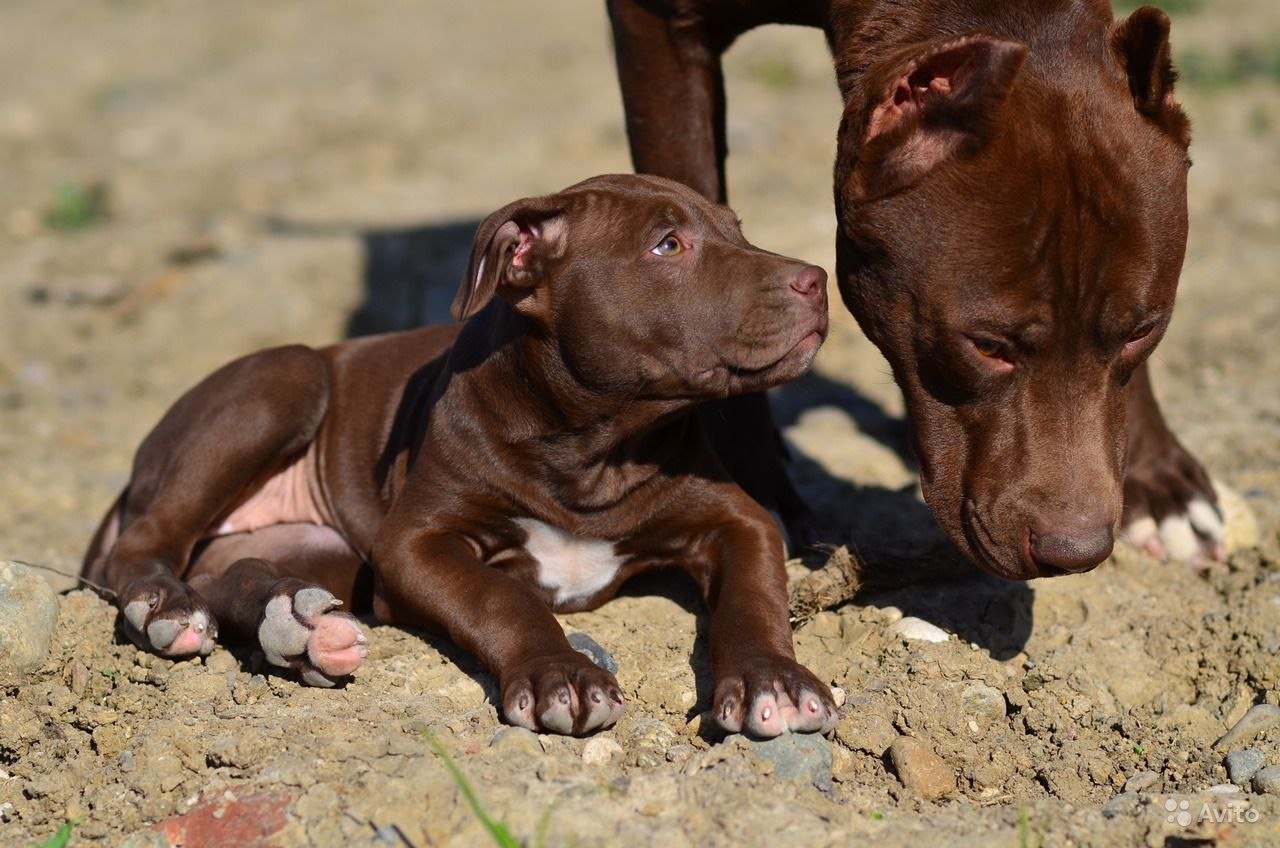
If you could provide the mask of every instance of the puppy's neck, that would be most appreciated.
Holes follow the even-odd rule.
[[[518,457],[557,477],[567,500],[595,502],[619,497],[663,469],[683,466],[686,455],[693,456],[701,438],[691,400],[649,400],[583,386],[565,362],[557,339],[541,331],[505,303],[494,302],[467,323],[451,353],[447,391],[457,403],[441,398],[458,412],[483,407],[495,413],[479,435],[472,421],[468,426],[494,448],[494,457]],[[443,419],[439,425],[452,429]]]

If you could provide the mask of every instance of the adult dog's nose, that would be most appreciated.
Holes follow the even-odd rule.
[[[826,272],[821,268],[814,266],[806,266],[790,283],[790,288],[803,297],[815,297],[824,291],[827,278]]]
[[[1037,522],[1030,528],[1029,552],[1036,565],[1046,574],[1084,572],[1096,567],[1111,554],[1114,543],[1111,522],[1098,516],[1075,515],[1071,516],[1059,516]]]

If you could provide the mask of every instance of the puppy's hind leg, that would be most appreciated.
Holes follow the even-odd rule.
[[[331,528],[304,524],[285,524],[211,540],[193,565],[189,583],[203,595],[224,627],[224,633],[233,639],[258,645],[269,663],[280,668],[296,669],[304,683],[331,688],[356,671],[367,655],[366,638],[354,617],[339,608],[350,608],[361,590],[362,561],[343,538]]]
[[[102,583],[114,593],[124,618],[124,629],[138,645],[170,657],[211,652],[217,619],[199,594],[181,580],[193,550],[217,518],[247,494],[254,481],[301,453],[314,438],[328,406],[330,379],[327,363],[319,353],[299,345],[258,352],[222,367],[181,397],[147,436],[136,453],[130,481],[116,508],[105,520],[86,558],[84,576]]]

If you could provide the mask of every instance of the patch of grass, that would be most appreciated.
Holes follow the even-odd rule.
[[[1248,82],[1265,82],[1280,83],[1280,44],[1239,45],[1224,56],[1211,55],[1200,49],[1192,48],[1181,52],[1175,51],[1175,64],[1182,78],[1187,84],[1207,89],[1218,89]]]
[[[104,183],[98,182],[85,184],[66,181],[57,187],[52,205],[45,211],[44,222],[51,228],[64,231],[73,231],[85,229],[104,220],[108,214],[108,189]]]
[[[35,848],[66,848],[73,834],[74,827],[80,823],[80,819],[76,819],[63,824],[54,835],[50,837],[40,844]]]
[[[514,837],[506,824],[488,814],[471,785],[455,761],[451,758],[437,739],[426,728],[421,728],[418,732],[441,761],[473,813],[499,848],[521,848],[521,842]],[[544,821],[539,825],[540,837],[545,830],[546,825]],[[549,817],[550,810],[544,814],[544,819]]]
[[[779,55],[770,55],[761,58],[751,63],[749,70],[751,78],[765,87],[780,91],[791,89],[798,83],[798,73],[794,65],[787,57]]]
[[[1273,120],[1269,111],[1261,105],[1255,105],[1248,115],[1248,127],[1251,134],[1256,138],[1263,138],[1270,134],[1273,124]]]
[[[1144,752],[1143,746],[1139,744],[1135,744],[1132,749],[1134,754],[1141,756]]]
[[[119,684],[122,676],[118,670],[112,669],[100,669],[99,673],[105,677],[111,679],[114,684]]]
[[[1198,12],[1205,6],[1205,0],[1115,0],[1113,6],[1116,16],[1127,15],[1137,8],[1143,5],[1155,5],[1170,15]]]
[[[1018,826],[1019,848],[1040,848],[1042,843],[1039,835],[1032,832],[1029,822],[1029,812],[1026,806],[1019,807]]]
[[[876,810],[869,813],[868,816],[871,820],[876,821],[883,821],[885,818],[884,812]]]

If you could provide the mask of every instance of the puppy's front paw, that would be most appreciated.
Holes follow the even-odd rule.
[[[134,580],[120,594],[118,602],[123,614],[124,630],[133,642],[142,648],[167,657],[184,657],[197,654],[206,655],[212,652],[217,634],[217,623],[206,603],[195,590],[172,575],[163,574]]]
[[[502,688],[503,715],[509,723],[535,731],[580,736],[612,726],[619,719],[625,703],[613,674],[597,666],[581,653],[572,651],[528,660],[512,672],[503,675]]]
[[[367,656],[366,639],[355,619],[348,614],[334,611],[342,603],[326,590],[312,585],[279,594],[268,602],[258,632],[259,643],[268,662],[279,667],[297,668],[303,681],[314,686],[331,687],[356,670]]]
[[[756,737],[771,738],[788,731],[807,733],[829,731],[836,725],[837,711],[830,689],[805,668],[793,660],[782,657],[754,657],[736,671],[718,675],[712,711],[716,722],[727,732],[745,732]]]
[[[1225,562],[1227,555],[1225,526],[1214,488],[1203,468],[1181,445],[1175,442],[1132,459],[1126,476],[1123,539],[1158,559],[1180,560],[1198,564],[1213,560]]]

